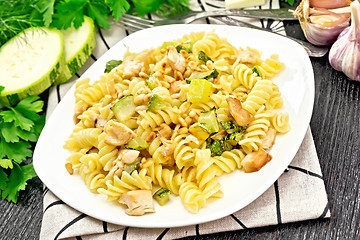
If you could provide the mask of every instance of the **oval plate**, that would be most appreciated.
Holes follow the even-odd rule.
[[[239,170],[219,178],[224,196],[219,199],[208,201],[205,207],[196,214],[189,213],[183,206],[179,197],[172,196],[170,202],[162,207],[155,203],[155,213],[142,216],[127,216],[122,205],[107,201],[103,195],[91,193],[79,175],[69,175],[64,166],[66,158],[70,155],[63,147],[65,141],[73,130],[74,85],[69,91],[53,112],[45,126],[38,141],[34,152],[33,161],[35,170],[42,181],[56,196],[75,209],[95,218],[115,224],[137,227],[153,228],[176,227],[203,223],[224,217],[243,208],[260,196],[277,180],[292,160],[301,144],[309,124],[312,112],[314,97],[314,79],[312,66],[307,54],[301,46],[289,39],[268,32],[232,26],[191,24],[192,25],[169,25],[143,30],[132,34],[120,41],[100,58],[83,74],[82,78],[89,77],[93,82],[103,74],[107,60],[122,59],[127,47],[132,52],[139,52],[147,48],[160,46],[163,42],[177,39],[188,33],[214,30],[221,37],[226,37],[230,43],[237,47],[245,48],[248,46],[262,51],[264,59],[275,53],[279,55],[279,60],[285,64],[284,70],[274,78],[274,82],[279,86],[284,102],[283,110],[288,112],[290,117],[291,131],[283,135],[277,137],[276,143],[271,150],[272,160],[259,171],[254,173],[245,173]]]

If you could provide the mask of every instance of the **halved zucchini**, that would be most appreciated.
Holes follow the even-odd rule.
[[[10,40],[0,48],[0,85],[5,87],[0,96],[2,101],[12,105],[24,98],[31,95],[39,95],[53,84],[59,75],[63,68],[63,60],[64,46],[63,35],[59,30],[42,27],[34,27],[27,29]]]

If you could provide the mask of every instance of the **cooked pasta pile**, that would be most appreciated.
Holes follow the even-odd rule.
[[[277,133],[285,133],[290,130],[288,114],[280,110],[283,104],[279,88],[271,79],[284,68],[276,53],[263,61],[260,50],[249,48],[237,48],[213,31],[192,33],[171,42],[166,42],[161,46],[136,53],[126,52],[121,63],[92,84],[86,79],[79,79],[76,84],[75,97],[74,129],[63,147],[72,151],[65,165],[69,173],[79,173],[91,191],[106,195],[109,200],[120,202],[128,206],[126,213],[132,215],[141,215],[148,212],[154,212],[151,197],[154,191],[160,188],[168,189],[174,195],[178,195],[186,209],[194,214],[204,207],[208,199],[222,197],[221,187],[218,181],[219,176],[239,169],[248,172],[257,171],[272,159],[267,150],[274,144]]]

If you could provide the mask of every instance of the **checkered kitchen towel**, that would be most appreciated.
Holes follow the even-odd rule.
[[[44,209],[40,239],[62,239],[66,238],[85,239],[170,239],[220,232],[244,229],[319,218],[328,218],[330,215],[327,196],[317,155],[310,128],[309,128],[300,148],[295,157],[284,173],[268,190],[252,203],[241,210],[219,220],[187,227],[171,228],[145,229],[116,225],[95,219],[68,206],[45,187],[44,196]],[[47,113],[48,117],[68,90],[87,68],[116,43],[131,33],[125,30],[120,26],[113,24],[109,30],[102,29],[98,31],[96,48],[85,66],[67,83],[50,89]],[[254,19],[246,20],[261,27],[265,27],[284,34],[284,29],[282,23],[277,21],[262,21]],[[192,1],[193,10],[209,10],[224,5],[223,0],[209,2],[201,1]],[[279,0],[267,0],[266,5],[261,8],[279,8]],[[201,23],[212,23],[212,19],[205,19]]]

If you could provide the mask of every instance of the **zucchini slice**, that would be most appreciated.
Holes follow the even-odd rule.
[[[27,29],[10,40],[0,48],[0,85],[5,87],[0,96],[1,100],[6,103],[12,105],[24,98],[31,95],[39,95],[53,84],[59,75],[63,68],[63,60],[64,46],[63,35],[59,30],[42,27],[35,27]]]
[[[131,117],[135,112],[136,105],[134,103],[134,96],[131,94],[123,97],[116,102],[115,103],[112,107],[112,110],[116,118],[119,122],[123,122],[131,118]]]
[[[153,194],[153,198],[158,202],[160,206],[164,206],[169,200],[170,190],[169,190],[165,188],[162,188],[158,190]]]
[[[96,44],[96,40],[95,27],[94,23],[92,19],[84,15],[84,21],[81,26],[77,30],[73,27],[68,28],[65,30],[61,30],[64,36],[64,47],[65,66],[59,77],[56,80],[55,84],[61,84],[66,82],[70,80],[75,74],[85,63],[90,56]]]

